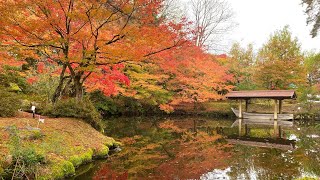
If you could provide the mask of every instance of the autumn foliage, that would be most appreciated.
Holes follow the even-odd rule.
[[[255,78],[258,84],[265,89],[289,89],[296,88],[299,86],[303,86],[306,81],[306,74],[302,64],[304,58],[301,49],[298,39],[293,37],[290,32],[289,27],[285,27],[280,30],[275,32],[264,45],[259,52],[256,72],[255,73]]]
[[[0,37],[4,40],[0,43],[6,48],[7,54],[13,56],[17,59],[33,58],[45,62],[49,62],[61,69],[60,74],[60,82],[55,94],[53,101],[60,97],[62,92],[63,86],[70,86],[74,91],[74,96],[81,97],[83,87],[87,85],[91,89],[97,89],[103,86],[110,86],[110,90],[106,90],[106,95],[110,95],[113,89],[112,85],[114,81],[118,80],[124,82],[123,75],[119,74],[119,69],[113,65],[124,62],[133,61],[141,61],[152,55],[165,49],[169,49],[179,45],[181,39],[183,34],[179,32],[181,25],[177,25],[170,23],[164,23],[164,21],[156,16],[161,9],[162,1],[147,1],[143,0],[135,1],[94,1],[90,0],[82,1],[73,0],[69,1],[65,0],[60,0],[55,2],[34,0],[26,1],[12,1],[6,0],[1,2],[0,6],[1,20]],[[86,84],[87,79],[92,75],[97,76],[106,75],[110,78],[97,78],[102,80]]]
[[[203,102],[209,100],[213,100],[222,99],[226,92],[227,92],[234,86],[230,86],[226,83],[232,80],[233,76],[227,74],[227,69],[219,64],[219,62],[216,57],[210,54],[206,53],[198,47],[197,47],[187,43],[183,45],[183,48],[172,51],[165,55],[163,55],[161,60],[159,61],[160,65],[166,74],[171,74],[175,78],[169,79],[167,87],[172,91],[177,92],[171,104],[177,104],[183,102],[189,103],[198,102]]]
[[[78,0],[59,0],[54,2],[47,0],[19,0],[15,1],[3,0],[0,4],[0,20],[1,57],[0,64],[13,64],[12,60],[24,63],[27,58],[37,62],[36,68],[32,75],[28,75],[28,82],[33,84],[37,81],[39,74],[50,74],[58,78],[58,82],[50,102],[55,102],[64,96],[81,99],[84,92],[92,92],[98,90],[102,92],[107,96],[114,96],[119,94],[140,97],[137,82],[145,81],[146,89],[151,88],[153,95],[160,94],[154,91],[169,92],[174,92],[162,100],[154,100],[153,105],[157,105],[163,110],[169,112],[173,110],[171,105],[183,102],[201,102],[211,99],[220,99],[231,87],[225,84],[232,79],[232,75],[227,75],[227,69],[222,67],[213,55],[207,53],[202,49],[194,45],[193,39],[187,38],[195,31],[189,28],[191,23],[184,19],[171,21],[160,15],[165,1],[161,0],[150,1],[146,0],[137,0],[133,1],[125,0],[108,1]],[[130,74],[125,71],[127,66],[136,65],[145,67],[151,63],[158,70],[153,70],[147,74],[157,77],[163,77],[162,80],[150,86],[148,80],[141,78],[136,79],[130,83]],[[135,88],[130,90],[130,84]],[[147,99],[151,96],[142,96]]]

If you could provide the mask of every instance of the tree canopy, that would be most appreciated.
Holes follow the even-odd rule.
[[[15,1],[5,0],[0,2],[0,32],[1,64],[12,64],[16,62],[24,63],[24,67],[32,72],[25,73],[29,83],[33,84],[34,88],[39,89],[41,85],[45,86],[44,91],[52,96],[50,101],[54,103],[63,97],[75,97],[80,100],[85,92],[101,91],[107,96],[121,95],[126,96],[131,96],[137,99],[144,99],[154,105],[158,105],[165,110],[171,109],[170,104],[175,104],[181,102],[199,102],[211,99],[220,99],[231,87],[226,82],[231,80],[232,76],[227,74],[227,68],[221,66],[214,56],[208,53],[201,47],[197,46],[193,37],[195,30],[185,18],[177,19],[166,14],[171,3],[163,0],[150,1],[146,0],[123,1],[63,0],[53,1],[45,0],[21,0]],[[54,87],[54,92],[47,88]]]
[[[162,0],[150,1],[145,0],[123,1],[61,0],[55,1],[41,0],[15,1],[5,0],[0,2],[0,31],[1,45],[8,51],[7,55],[17,59],[33,58],[46,63],[51,63],[60,68],[59,72],[60,82],[51,101],[55,101],[60,97],[65,86],[71,87],[73,96],[81,98],[83,90],[83,86],[89,86],[88,89],[98,89],[102,86],[108,86],[106,94],[112,94],[113,85],[117,81],[128,83],[128,80],[120,73],[118,64],[124,62],[141,61],[151,57],[153,55],[180,45],[183,42],[184,34],[181,30],[183,23],[167,23],[161,18],[157,16],[161,10],[163,1]],[[90,84],[85,82],[91,78]]]
[[[285,27],[281,30],[277,31],[273,34],[272,34],[267,42],[259,51],[258,56],[257,67],[258,69],[255,74],[255,78],[262,88],[267,89],[285,89],[294,88],[304,83],[305,73],[302,64],[303,59],[303,55],[301,51],[300,45],[297,38],[293,38],[290,32],[288,27]]]
[[[229,69],[229,73],[231,73],[234,77],[234,83],[235,87],[239,90],[245,90],[254,89],[255,87],[253,80],[253,75],[255,68],[255,55],[253,50],[253,46],[254,45],[250,44],[245,48],[241,47],[239,43],[234,43],[231,48],[229,54],[228,60],[227,62],[227,66]]]

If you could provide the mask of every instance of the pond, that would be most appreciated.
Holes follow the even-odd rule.
[[[236,120],[228,120],[199,117],[173,117],[167,118],[153,117],[141,118],[118,118],[106,120],[106,135],[110,136],[123,143],[122,150],[110,156],[107,160],[97,161],[81,167],[77,171],[77,175],[71,179],[200,179],[204,180],[209,179],[298,179],[303,177],[320,178],[320,125],[315,122],[294,122],[294,127],[284,127],[281,130],[282,139],[275,138],[273,127],[257,125],[250,125],[246,126],[246,133],[245,137],[239,137],[239,127],[235,126],[231,127]],[[291,146],[295,146],[294,150],[279,148],[273,148],[257,147],[238,144],[232,145],[227,142],[227,139],[246,140],[250,139],[278,144],[282,144],[289,145],[285,142],[290,142],[295,141],[294,145],[290,144]]]

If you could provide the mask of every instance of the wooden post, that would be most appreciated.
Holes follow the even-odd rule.
[[[282,100],[279,100],[279,114],[283,113],[282,112]]]
[[[277,120],[278,118],[278,109],[277,105],[278,105],[276,98],[274,101],[274,120]]]
[[[246,100],[245,103],[245,112],[248,112],[248,101],[250,100]]]
[[[278,132],[279,134],[278,127],[278,122],[276,118],[274,121],[274,136],[275,138],[278,137]]]
[[[239,122],[239,136],[242,136],[242,119],[240,117]]]
[[[243,116],[241,115],[243,115],[242,112],[242,101],[240,98],[239,103],[239,117],[241,120]]]
[[[277,118],[278,120],[278,106],[277,108],[278,103],[276,99],[274,101],[274,137],[278,137],[278,132],[279,134],[278,129],[278,123]]]

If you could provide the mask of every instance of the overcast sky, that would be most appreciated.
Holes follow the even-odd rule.
[[[304,9],[301,4],[301,0],[228,0],[235,13],[235,20],[238,25],[234,30],[229,36],[229,42],[237,41],[244,45],[253,42],[255,49],[261,48],[262,44],[266,42],[269,37],[269,35],[278,29],[282,29],[285,25],[289,25],[290,29],[294,36],[297,36],[302,46],[302,50],[310,50],[314,49],[320,52],[320,37],[315,38],[311,38],[310,33],[311,26],[306,27],[306,16],[304,13]]]

